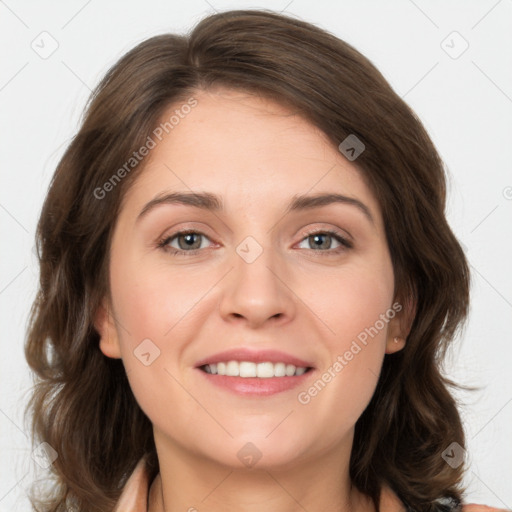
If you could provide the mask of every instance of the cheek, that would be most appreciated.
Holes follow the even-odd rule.
[[[150,419],[156,424],[171,409],[194,411],[197,406],[181,387],[184,355],[190,342],[202,328],[203,323],[199,316],[208,303],[210,313],[213,309],[208,293],[212,286],[212,273],[200,266],[184,268],[178,265],[171,271],[165,257],[148,259],[136,254],[113,255],[111,262],[111,285],[117,320],[117,331],[120,341],[121,355],[131,388],[139,405]],[[165,400],[166,407],[162,410],[162,400]]]
[[[198,284],[181,273],[176,273],[170,280],[169,272],[159,266],[144,264],[135,255],[125,254],[111,260],[111,284],[121,356],[130,384],[138,403],[147,415],[149,411],[159,409],[156,390],[161,389],[164,383],[173,379],[170,374],[174,374],[173,361],[179,360],[182,349],[180,342],[180,330],[186,322],[181,322],[201,295]],[[172,402],[172,395],[167,398]]]
[[[391,263],[384,252],[380,256],[368,261],[358,261],[332,272],[322,280],[318,280],[319,285],[314,287],[309,286],[304,292],[308,298],[308,304],[316,315],[329,327],[326,339],[331,347],[335,348],[344,349],[347,343],[376,324],[381,337],[385,336],[387,328],[387,322],[379,321],[392,306],[394,291],[393,272]]]
[[[394,287],[391,263],[382,258],[380,263],[348,267],[339,272],[326,281],[324,286],[316,288],[308,304],[315,313],[330,329],[322,327],[327,355],[324,365],[318,373],[318,378],[309,389],[300,390],[303,394],[298,397],[298,401],[306,407],[318,421],[329,421],[336,425],[336,430],[341,431],[353,425],[365,409],[374,393],[384,356],[388,323],[396,315],[392,306]]]
[[[169,268],[164,259],[149,264],[135,258],[125,258],[117,264],[111,266],[111,280],[116,310],[120,320],[126,328],[130,335],[122,337],[124,344],[128,346],[136,345],[146,338],[151,338],[162,350],[170,337],[174,337],[182,319],[192,312],[194,307],[205,293],[211,284],[204,272],[189,270],[185,271],[178,269],[174,272],[169,272]]]

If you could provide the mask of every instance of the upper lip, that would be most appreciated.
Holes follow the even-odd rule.
[[[221,362],[236,361],[247,361],[257,363],[266,362],[291,364],[297,367],[313,367],[313,364],[300,358],[277,350],[252,350],[243,347],[239,347],[217,353],[207,357],[197,362],[196,367],[200,367],[209,364],[213,364]]]

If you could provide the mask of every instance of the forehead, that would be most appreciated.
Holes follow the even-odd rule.
[[[291,196],[322,192],[338,193],[355,197],[365,202],[375,217],[379,217],[379,205],[366,184],[359,169],[342,155],[323,132],[288,107],[249,93],[218,88],[216,91],[199,91],[191,96],[197,101],[193,108],[181,109],[186,102],[170,105],[161,117],[159,128],[164,131],[161,140],[155,139],[155,146],[150,152],[139,175],[125,196],[124,203],[136,207],[165,191],[207,191],[223,197],[226,205],[233,204],[236,208],[260,205],[268,207],[287,205]]]

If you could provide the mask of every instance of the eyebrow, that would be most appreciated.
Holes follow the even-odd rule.
[[[224,210],[223,202],[221,197],[208,192],[173,192],[160,194],[146,204],[137,217],[136,223],[151,210],[158,206],[165,204],[174,204],[187,205],[213,212],[219,212]],[[312,209],[338,203],[354,206],[365,215],[370,222],[374,225],[374,219],[369,208],[362,202],[355,198],[335,193],[320,193],[311,195],[294,195],[285,211],[285,215],[290,212]]]

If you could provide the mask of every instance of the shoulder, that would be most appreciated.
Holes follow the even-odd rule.
[[[477,504],[465,504],[462,508],[462,512],[511,512],[506,509],[497,508],[488,506],[487,505]]]
[[[512,512],[505,509],[496,508],[485,505],[472,503],[466,504],[461,504],[449,499],[447,500],[439,500],[439,512]],[[408,507],[403,503],[389,486],[383,485],[381,494],[380,505],[381,512],[415,512],[409,507]]]
[[[147,469],[145,457],[142,457],[139,461],[126,482],[113,512],[147,512],[148,508],[149,484],[149,475]],[[380,501],[380,510],[384,512],[413,512],[410,508],[406,507],[389,486],[383,484]],[[500,509],[479,504],[463,504],[462,509],[456,503],[448,504],[440,504],[440,512],[511,512],[504,509]]]
[[[142,457],[129,477],[124,486],[122,492],[114,509],[113,512],[147,512],[149,477],[146,465],[146,459]]]

